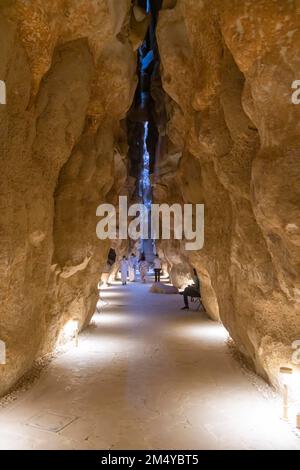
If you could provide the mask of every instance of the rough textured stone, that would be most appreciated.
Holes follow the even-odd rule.
[[[291,103],[291,83],[298,77],[300,69],[299,48],[300,20],[296,2],[241,0],[180,0],[164,3],[164,10],[160,12],[157,34],[161,58],[163,87],[167,95],[165,102],[168,114],[167,135],[160,157],[155,185],[155,200],[205,203],[205,245],[203,250],[189,255],[181,246],[160,244],[174,270],[178,270],[178,259],[197,268],[204,285],[202,291],[205,306],[212,317],[220,317],[240,350],[255,366],[257,371],[276,384],[280,364],[291,363],[291,342],[300,337],[299,294],[300,197],[299,186],[300,167],[299,152],[300,107]],[[179,153],[181,157],[177,167],[169,165]]]
[[[97,286],[110,244],[96,239],[96,208],[101,202],[113,200],[126,182],[126,134],[120,124],[131,104],[136,84],[136,57],[129,39],[131,8],[131,1],[68,1],[56,0],[52,2],[21,0],[1,3],[0,14],[0,77],[7,84],[7,106],[0,106],[1,203],[1,260],[1,300],[0,335],[7,348],[7,365],[0,369],[0,394],[5,391],[30,368],[35,358],[51,350],[64,326],[71,319],[78,319],[80,328],[87,323],[95,308],[97,297]]]
[[[291,342],[300,338],[299,302],[300,298],[299,141],[300,107],[291,103],[291,83],[300,77],[299,41],[300,37],[299,2],[292,0],[165,0],[159,16],[157,35],[161,62],[161,77],[156,65],[149,88],[156,108],[151,110],[159,132],[156,165],[152,179],[155,202],[205,203],[205,247],[197,252],[187,252],[179,240],[159,242],[159,251],[176,287],[184,287],[191,279],[191,268],[195,267],[200,275],[203,304],[211,317],[224,323],[238,348],[261,375],[276,383],[279,366],[291,362]],[[0,5],[0,80],[6,80],[8,105],[0,105],[0,153],[1,157],[0,214],[0,285],[1,297],[0,338],[6,342],[8,363],[0,371],[0,395],[29,369],[36,358],[52,349],[67,321],[77,319],[81,328],[88,322],[95,308],[98,282],[110,247],[116,249],[118,258],[129,249],[126,241],[100,242],[96,237],[96,207],[103,201],[117,203],[118,194],[134,195],[138,162],[128,177],[128,146],[125,119],[133,101],[136,85],[136,50],[143,39],[149,20],[135,2],[128,0],[1,0]]]

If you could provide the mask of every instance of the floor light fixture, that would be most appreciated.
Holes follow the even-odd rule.
[[[283,385],[283,412],[282,419],[287,420],[288,420],[289,400],[289,396],[288,398],[289,391],[288,387],[290,383],[292,377],[293,369],[289,367],[280,367],[280,373]]]

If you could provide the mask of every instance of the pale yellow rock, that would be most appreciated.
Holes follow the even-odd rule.
[[[98,297],[97,287],[110,244],[96,238],[96,208],[101,202],[113,200],[126,182],[127,171],[123,161],[126,157],[126,136],[120,124],[131,104],[136,86],[136,57],[129,39],[129,24],[132,13],[130,1],[103,0],[99,1],[75,0],[69,1],[17,0],[13,2],[1,2],[0,15],[0,78],[7,84],[7,105],[0,107],[1,202],[0,269],[1,312],[0,317],[0,339],[6,342],[7,364],[0,371],[0,395],[8,390],[32,365],[34,360],[52,349],[68,321],[77,318],[80,328],[88,323],[94,311]]]
[[[169,116],[167,135],[182,156],[178,167],[167,175],[166,167],[156,179],[155,200],[181,201],[205,204],[205,243],[203,251],[188,254],[181,246],[160,244],[170,263],[171,274],[179,265],[174,253],[189,265],[196,267],[203,282],[202,296],[208,312],[214,318],[220,317],[240,350],[254,365],[257,371],[276,384],[280,363],[291,363],[293,340],[300,338],[299,294],[300,276],[300,180],[299,139],[300,107],[291,104],[291,84],[300,74],[299,44],[300,36],[300,17],[294,1],[288,2],[264,0],[180,0],[176,2],[164,2],[164,9],[160,14],[157,33],[162,66],[163,87],[168,96],[165,100]],[[169,147],[160,157],[160,166],[171,157]]]
[[[239,349],[260,374],[277,384],[279,366],[291,363],[293,341],[300,339],[300,133],[300,107],[291,103],[292,82],[300,77],[300,18],[298,1],[264,0],[165,0],[159,15],[157,33],[163,90],[158,72],[150,85],[159,133],[159,149],[152,181],[155,202],[205,203],[205,244],[201,251],[187,252],[182,240],[158,242],[159,252],[175,286],[183,287],[191,281],[192,267],[196,268],[200,277],[203,303],[210,318],[223,322]],[[127,241],[99,241],[96,236],[96,208],[102,201],[117,204],[119,194],[133,196],[136,180],[128,175],[126,117],[136,91],[136,51],[143,41],[151,18],[129,0],[1,0],[0,5],[0,80],[6,81],[7,105],[0,105],[0,155],[1,161],[0,210],[0,339],[7,343],[7,366],[0,368],[0,395],[8,390],[32,365],[36,358],[52,350],[65,325],[75,317],[81,328],[88,323],[94,311],[98,295],[97,288],[109,248],[117,249],[117,259],[129,250]],[[116,275],[117,264],[109,275]]]

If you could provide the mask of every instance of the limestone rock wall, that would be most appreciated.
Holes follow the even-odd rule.
[[[197,252],[187,252],[179,241],[159,243],[159,249],[163,253],[174,283],[180,287],[189,281],[191,266],[196,267],[202,279],[202,294],[206,310],[214,320],[221,319],[239,349],[261,374],[276,384],[279,365],[290,364],[293,340],[300,339],[299,295],[300,235],[299,151],[300,107],[291,103],[291,83],[300,77],[300,8],[298,0],[165,0],[159,15],[157,34],[161,63],[161,78],[157,72],[151,84],[152,97],[156,103],[157,128],[160,132],[156,166],[153,178],[155,202],[205,203],[205,247]],[[7,105],[0,105],[1,210],[0,215],[0,338],[7,346],[7,365],[0,368],[0,395],[31,367],[34,359],[51,350],[68,320],[77,319],[81,328],[90,320],[97,298],[97,285],[110,246],[122,254],[128,248],[125,242],[100,242],[96,237],[96,208],[102,201],[116,203],[119,194],[133,195],[135,186],[127,171],[127,142],[125,122],[136,88],[136,51],[144,36],[149,20],[141,9],[127,0],[0,0],[0,77],[7,85]]]
[[[20,377],[27,371],[38,356],[51,350],[65,324],[72,319],[77,319],[81,327],[87,322],[94,311],[97,298],[97,286],[110,244],[96,239],[96,208],[101,202],[114,200],[124,184],[127,176],[126,159],[126,133],[122,122],[131,104],[136,86],[136,54],[130,40],[130,28],[132,9],[130,0],[72,1],[17,0],[0,2],[0,79],[5,81],[7,88],[7,104],[0,107],[0,147],[1,165],[0,188],[1,205],[0,220],[0,290],[1,294],[0,337],[7,345],[7,365],[0,368],[0,394],[4,393]]]
[[[160,245],[171,264],[178,264],[178,257],[197,268],[204,284],[202,294],[208,311],[213,318],[220,317],[240,350],[256,368],[258,372],[276,383],[280,364],[291,364],[292,342],[300,337],[299,291],[300,271],[300,182],[300,107],[291,103],[291,83],[300,77],[299,41],[300,37],[300,11],[296,1],[263,0],[178,0],[164,3],[159,19],[157,33],[161,62],[161,69],[167,114],[166,133],[158,164],[154,195],[157,200],[205,203],[205,247],[199,252],[184,252],[182,246]]]

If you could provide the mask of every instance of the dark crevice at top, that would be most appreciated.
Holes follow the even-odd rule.
[[[137,181],[135,198],[138,199],[140,191],[140,181],[142,177],[143,167],[144,140],[145,130],[145,123],[148,123],[148,130],[146,143],[149,154],[149,160],[150,174],[154,172],[155,157],[157,149],[158,137],[158,125],[156,109],[156,105],[152,92],[154,83],[160,82],[160,61],[156,37],[156,29],[158,14],[162,4],[162,0],[139,0],[138,5],[147,11],[151,18],[150,24],[144,40],[138,51],[138,57],[137,72],[139,81],[132,106],[127,116],[128,142],[129,146],[130,176],[135,177]]]

